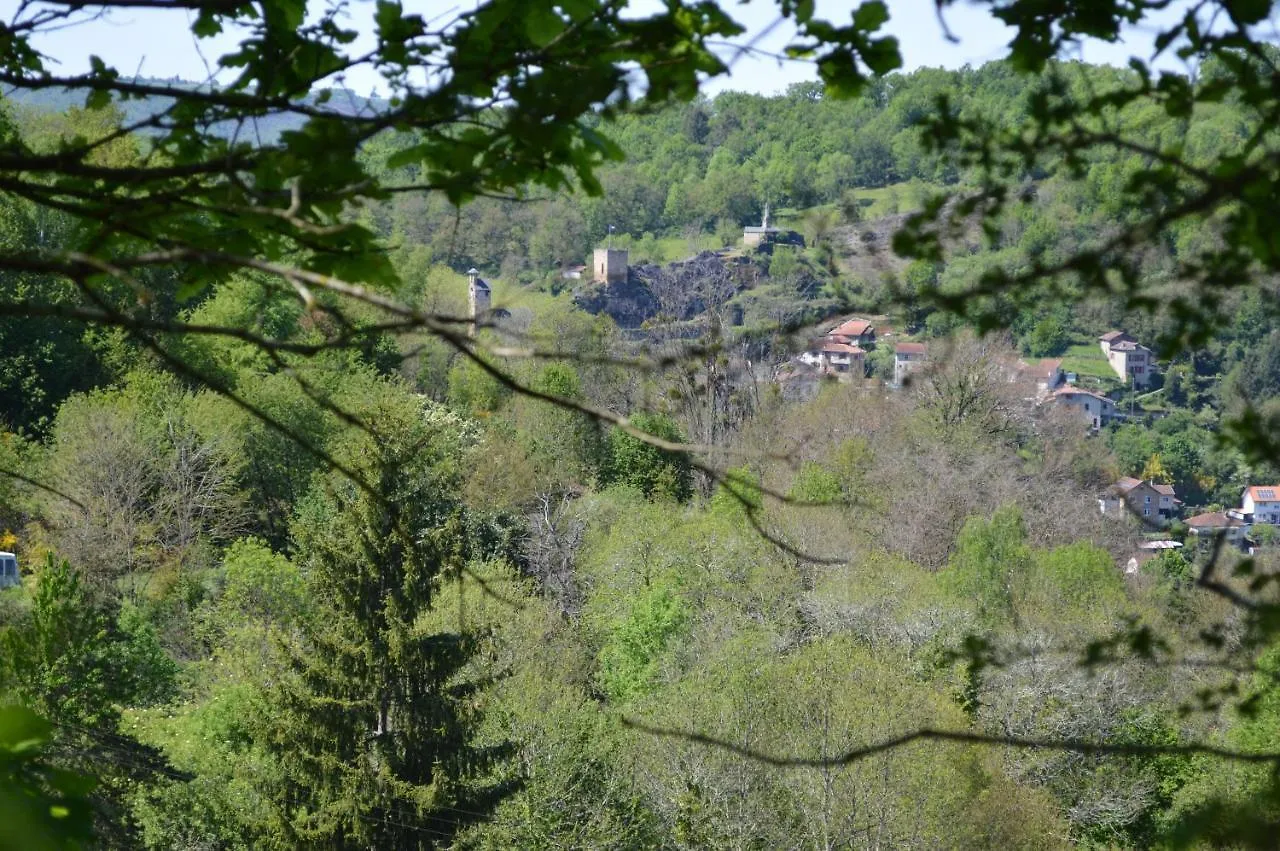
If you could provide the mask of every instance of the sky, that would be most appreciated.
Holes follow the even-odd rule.
[[[199,50],[189,30],[189,12],[178,10],[135,9],[114,11],[104,18],[40,37],[35,46],[55,61],[55,74],[79,73],[88,69],[89,55],[96,55],[125,75],[204,80],[215,58],[235,46],[230,36],[200,42]],[[886,30],[898,37],[906,71],[922,67],[958,68],[966,64],[978,65],[999,57],[1012,34],[983,7],[958,2],[944,13],[947,26],[960,41],[947,41],[932,0],[888,0],[891,18]],[[730,75],[713,81],[705,88],[710,95],[728,89],[768,94],[782,92],[789,84],[816,79],[811,63],[782,61],[758,55],[738,55],[732,62]],[[725,0],[725,8],[747,27],[746,41],[765,33],[755,46],[775,53],[792,38],[795,28],[782,25],[770,30],[778,17],[776,0],[756,0],[744,5]],[[1083,46],[1080,56],[1088,61],[1122,64],[1134,53],[1147,58],[1151,51],[1151,35],[1135,30],[1119,46],[1093,42]],[[406,0],[405,9],[430,18],[476,1]],[[844,24],[858,0],[818,0],[818,16]],[[369,94],[379,81],[372,73],[349,75],[344,84],[361,94]],[[353,20],[359,21],[372,12],[372,0],[353,0]],[[637,14],[657,7],[657,0],[631,0]],[[0,0],[0,11],[7,5],[16,8],[17,0]]]

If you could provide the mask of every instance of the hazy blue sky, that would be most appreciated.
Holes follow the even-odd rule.
[[[86,71],[90,54],[98,55],[123,74],[198,79],[207,78],[205,59],[212,61],[235,45],[230,35],[200,42],[199,51],[190,33],[187,11],[123,10],[98,20],[40,38],[36,46],[57,62],[56,74]],[[899,38],[907,70],[923,66],[955,68],[968,63],[977,65],[1000,56],[1010,34],[983,8],[960,4],[946,11],[947,24],[960,41],[954,45],[945,39],[931,0],[889,0],[891,19],[888,29]],[[791,83],[814,78],[812,65],[796,62],[782,63],[762,56],[740,56],[733,63],[731,76],[707,87],[710,92],[733,89],[764,93],[779,92]],[[1091,43],[1083,48],[1083,59],[1121,64],[1132,54],[1149,55],[1151,35],[1136,31],[1121,45]],[[749,28],[748,39],[769,27],[778,18],[774,0],[755,0],[745,7],[729,2],[725,6]],[[462,4],[437,0],[408,0],[405,7],[429,17],[474,4],[474,0],[463,0]],[[819,13],[829,19],[845,21],[855,4],[854,0],[819,0]],[[778,50],[794,32],[783,24],[757,43],[764,50]],[[345,84],[364,95],[380,82],[374,74],[350,74]],[[372,10],[372,2],[353,2],[353,22],[357,23]],[[639,14],[652,7],[653,0],[634,0],[633,6]],[[1,8],[17,0],[0,0]]]

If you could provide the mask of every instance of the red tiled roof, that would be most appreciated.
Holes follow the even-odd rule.
[[[1256,502],[1270,502],[1280,500],[1280,485],[1262,486],[1251,486],[1247,487],[1245,493],[1249,496]]]
[[[1243,521],[1229,516],[1221,512],[1211,512],[1194,516],[1185,521],[1189,527],[1201,529],[1212,529],[1241,527],[1245,525]]]
[[[894,349],[895,353],[906,354],[924,354],[928,351],[925,343],[917,343],[905,342],[896,344]]]
[[[830,353],[838,353],[854,355],[861,355],[865,353],[864,350],[857,346],[827,341],[823,345],[820,351]]]
[[[846,336],[855,338],[860,337],[869,331],[873,331],[874,329],[871,323],[865,320],[851,319],[841,324],[829,332],[829,336]]]
[[[1114,489],[1121,493],[1126,493],[1141,484],[1141,480],[1131,477],[1123,477],[1114,484]]]
[[[1124,338],[1128,338],[1128,336],[1124,331],[1114,330],[1106,333],[1100,336],[1099,340],[1103,342],[1111,342],[1117,339]]]
[[[1153,483],[1152,487],[1159,493],[1167,496],[1176,497],[1175,489],[1170,485]]]

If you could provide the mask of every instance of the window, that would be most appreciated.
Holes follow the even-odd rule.
[[[1144,498],[1144,503],[1149,505],[1151,501],[1151,497],[1147,494]]]
[[[1143,510],[1143,516],[1150,516],[1151,511],[1149,507],[1145,507]]]

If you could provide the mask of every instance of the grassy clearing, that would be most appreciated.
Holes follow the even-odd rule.
[[[1074,372],[1082,376],[1090,376],[1100,379],[1114,380],[1118,384],[1118,379],[1097,343],[1089,343],[1079,342],[1068,347],[1063,356],[1062,369],[1066,372]]]
[[[850,190],[860,202],[861,217],[865,221],[870,221],[898,213],[909,213],[921,209],[926,198],[932,194],[941,191],[945,187],[920,181],[910,181],[874,188],[855,188]],[[808,208],[784,208],[777,210],[774,216],[778,226],[803,232],[804,217],[812,212],[825,211],[836,211],[837,204],[826,204]]]

